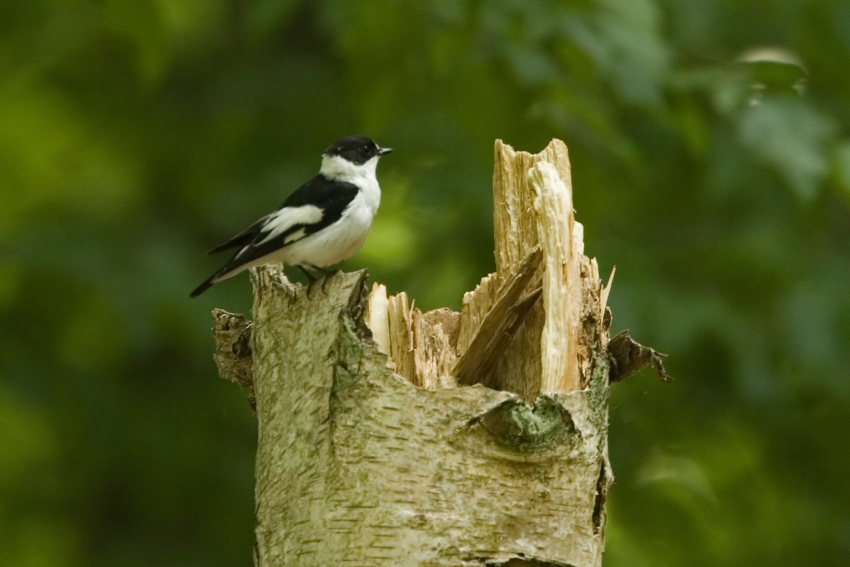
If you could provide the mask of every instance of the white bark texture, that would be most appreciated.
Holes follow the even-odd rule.
[[[555,140],[536,157],[497,142],[494,187],[497,271],[464,297],[462,313],[443,309],[421,314],[403,293],[389,298],[380,284],[367,291],[365,273],[337,274],[309,289],[288,282],[280,269],[268,266],[254,271],[255,298],[252,323],[217,313],[221,375],[252,386],[258,420],[256,562],[261,567],[348,565],[367,566],[600,566],[604,542],[605,498],[612,479],[607,454],[607,418],[609,363],[605,297],[595,262],[584,256],[580,225],[574,221],[567,148]]]

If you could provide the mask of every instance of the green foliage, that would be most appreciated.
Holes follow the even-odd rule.
[[[249,565],[251,556],[254,423],[237,391],[216,379],[209,328],[212,306],[248,312],[251,292],[245,277],[219,285],[195,302],[186,293],[218,265],[201,252],[273,207],[316,170],[320,151],[341,134],[364,133],[397,150],[380,165],[385,199],[367,247],[346,266],[366,267],[393,292],[407,289],[422,307],[459,306],[460,296],[492,268],[491,149],[495,137],[536,153],[554,136],[570,145],[578,218],[585,224],[587,248],[607,270],[619,266],[611,300],[615,331],[628,327],[636,338],[670,354],[671,386],[637,376],[612,389],[611,457],[618,480],[610,499],[607,566],[754,565],[846,565],[850,560],[850,463],[844,435],[850,424],[850,293],[848,198],[850,194],[850,8],[833,1],[511,0],[232,0],[226,3],[191,0],[8,0],[0,5],[0,311],[0,565],[11,566]],[[762,47],[780,47],[768,58],[751,55]]]

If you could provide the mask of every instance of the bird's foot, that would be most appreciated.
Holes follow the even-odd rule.
[[[324,295],[327,295],[326,285],[333,274],[329,274],[331,275],[325,275],[322,279],[322,291]]]
[[[327,295],[327,288],[328,280],[334,275],[340,271],[338,270],[330,270],[310,264],[298,265],[298,269],[308,278],[307,293],[308,299],[312,299],[312,289],[317,282],[321,281],[321,290],[324,295]],[[317,279],[307,268],[314,271],[322,274],[321,278]]]
[[[328,291],[326,287],[329,281],[333,274],[327,275],[317,280],[315,279],[308,284],[307,289],[307,295],[308,299],[313,299],[312,295],[312,291],[314,287],[319,287],[323,295],[327,295]]]
[[[323,294],[327,295],[327,291],[326,287],[329,279],[334,275],[340,271],[338,270],[331,270],[313,265],[309,265],[309,268],[324,275],[321,279],[322,283],[322,290]]]
[[[315,285],[318,280],[314,279],[307,284],[306,296],[308,300],[312,300],[313,299],[312,292]]]
[[[299,265],[297,267],[306,277],[308,281],[306,295],[308,300],[312,300],[312,296],[311,292],[314,285],[318,280],[311,272],[307,270],[305,266]]]

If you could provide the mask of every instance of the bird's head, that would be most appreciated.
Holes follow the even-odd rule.
[[[330,178],[344,180],[348,177],[365,173],[374,174],[377,163],[380,157],[391,152],[391,148],[382,148],[370,138],[363,136],[347,136],[336,141],[324,152],[321,173]]]
[[[393,150],[389,148],[382,148],[375,143],[372,139],[362,136],[348,136],[338,140],[333,144],[324,152],[323,156],[331,157],[338,156],[356,165],[362,165],[374,158],[390,153]]]

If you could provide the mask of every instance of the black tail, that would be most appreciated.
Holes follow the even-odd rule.
[[[261,218],[248,227],[225,242],[208,251],[207,254],[216,254],[222,251],[233,248],[241,248],[251,243],[258,233],[260,228],[272,215],[270,214]]]
[[[202,294],[208,289],[215,283],[216,283],[215,279],[220,273],[216,272],[196,288],[190,293],[190,298],[195,298]]]
[[[213,285],[218,282],[233,276],[250,266],[250,259],[248,258],[241,260],[238,258],[244,249],[238,252],[217,271],[190,293],[190,297],[194,298],[199,296]]]

